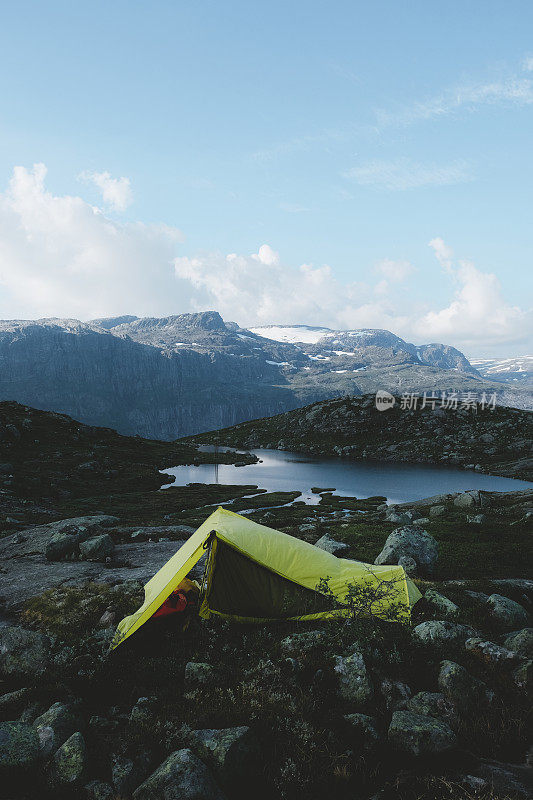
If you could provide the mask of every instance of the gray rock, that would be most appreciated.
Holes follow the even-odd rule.
[[[338,678],[338,695],[344,701],[351,704],[363,704],[372,698],[373,694],[373,688],[370,682],[364,660],[362,655],[358,648],[354,648],[352,654],[346,657],[336,656],[334,671]]]
[[[153,702],[147,697],[140,697],[133,707],[130,713],[130,723],[135,724],[141,724],[143,725],[149,723],[153,718]]]
[[[421,755],[442,753],[453,749],[457,744],[457,738],[448,725],[440,719],[421,714],[414,713],[410,711],[394,711],[388,733],[389,742],[396,748],[417,756]]]
[[[258,774],[260,761],[260,749],[258,741],[249,727],[234,727],[223,729],[207,729],[192,731],[190,739],[190,747],[197,756],[210,767],[216,779],[224,787],[233,789],[248,782]]]
[[[486,515],[482,514],[477,514],[479,515],[472,515],[467,517],[467,522],[471,524],[473,524],[480,525],[485,523],[486,521]]]
[[[47,760],[54,753],[57,748],[55,746],[55,738],[53,729],[49,726],[39,726],[36,730],[39,739],[40,759]],[[30,720],[23,720],[26,721]]]
[[[398,560],[398,565],[402,567],[407,575],[413,577],[417,575],[418,569],[416,561],[412,556],[406,555],[402,555]]]
[[[512,676],[514,682],[517,687],[528,695],[533,694],[533,661],[530,660],[525,661],[513,671]]]
[[[439,614],[441,616],[447,619],[453,619],[458,617],[460,610],[458,606],[446,597],[433,589],[429,589],[425,592],[424,597],[435,609]]]
[[[145,782],[137,788],[133,795],[134,800],[225,800],[225,796],[217,786],[208,767],[199,760],[190,749],[182,749],[171,754]]]
[[[523,629],[512,632],[504,639],[504,646],[509,649],[527,658],[533,659],[533,628],[523,628]]]
[[[382,681],[380,688],[381,693],[385,700],[386,707],[388,711],[393,711],[403,709],[407,706],[407,703],[411,695],[411,690],[409,686],[404,683],[396,681],[394,682],[387,679]]]
[[[87,800],[113,800],[115,797],[115,793],[113,789],[109,784],[99,780],[93,780],[84,786]]]
[[[533,795],[533,775],[530,767],[482,760],[476,770],[476,774],[487,782],[492,790],[492,796],[513,798],[513,800],[530,800]]]
[[[2,595],[5,610],[9,612],[18,611],[26,600],[41,594],[48,589],[58,586],[80,586],[89,581],[111,585],[134,582],[145,583],[174,555],[183,542],[178,541],[166,542],[153,542],[117,545],[114,552],[115,562],[110,568],[98,562],[72,561],[63,561],[51,562],[45,559],[44,553],[25,556],[20,556],[19,549],[25,547],[11,542],[9,547],[4,547],[7,539],[12,540],[11,536],[0,539],[0,560],[4,560],[10,576],[9,582],[5,581],[2,587]],[[205,557],[202,558],[191,572],[191,576],[201,578]]]
[[[74,733],[80,729],[81,722],[77,714],[73,712],[72,708],[64,704],[57,702],[46,711],[35,719],[33,725],[39,733],[40,728],[49,728],[53,733],[53,740],[51,743],[51,748],[54,752]]]
[[[102,534],[80,543],[79,549],[81,558],[88,561],[105,561],[106,558],[112,556],[115,546],[112,537],[108,534]]]
[[[494,695],[484,682],[469,674],[465,668],[455,662],[445,660],[441,664],[438,680],[439,687],[443,694],[456,705],[460,713],[478,708],[485,708],[492,702]]]
[[[147,775],[148,770],[146,764],[137,763],[130,759],[117,755],[113,756],[111,774],[112,784],[118,797],[129,797],[135,789]]]
[[[472,492],[465,492],[456,496],[453,501],[454,506],[461,508],[468,508],[472,506],[476,503],[476,495]]]
[[[376,719],[371,716],[359,713],[345,714],[344,719],[348,724],[352,733],[356,735],[359,740],[361,750],[369,752],[375,750],[380,744],[383,738],[379,730]]]
[[[16,716],[17,714],[23,707],[31,695],[31,690],[27,687],[23,687],[23,688],[4,694],[0,696],[0,715],[4,716],[12,715]]]
[[[309,652],[318,645],[324,642],[325,639],[324,632],[320,630],[311,630],[289,635],[281,641],[280,646],[282,653],[288,656],[300,656]]]
[[[435,518],[444,515],[446,512],[446,507],[443,505],[433,505],[429,510],[429,517],[431,518]]]
[[[395,524],[407,525],[411,522],[411,518],[408,514],[403,512],[399,513],[393,510],[386,514],[386,520]]]
[[[334,555],[337,555],[344,552],[349,549],[349,545],[345,543],[337,541],[332,538],[327,534],[324,534],[315,544],[316,547]]]
[[[456,623],[444,620],[429,620],[416,626],[413,630],[413,635],[422,642],[426,644],[432,644],[437,646],[456,645],[463,645],[467,638],[477,636],[477,631],[469,626]]]
[[[436,541],[429,533],[415,526],[406,526],[394,530],[388,537],[382,551],[376,558],[374,563],[379,565],[386,564],[398,564],[399,559],[403,556],[410,556],[415,560],[421,573],[432,574],[438,555],[438,546]]]
[[[0,559],[11,558],[14,554],[18,559],[23,556],[44,555],[48,544],[54,535],[78,531],[81,535],[94,536],[103,528],[114,525],[119,522],[118,518],[107,515],[93,515],[81,517],[70,518],[25,529],[16,534],[5,537],[0,540]]]
[[[483,662],[492,666],[496,666],[500,667],[508,665],[515,665],[520,660],[520,656],[515,652],[492,642],[486,641],[479,637],[474,637],[466,640],[465,645],[465,649],[474,655]]]
[[[0,675],[14,679],[35,678],[43,674],[49,662],[50,656],[50,640],[44,635],[38,632],[25,629],[18,626],[0,628]]]
[[[0,769],[4,775],[34,767],[39,759],[40,751],[38,735],[32,726],[21,722],[9,721],[0,723]]]
[[[86,772],[87,764],[87,753],[84,738],[80,732],[76,732],[58,749],[54,756],[52,776],[54,785],[73,787],[81,784]]]
[[[454,707],[446,698],[442,693],[422,691],[418,693],[408,700],[407,705],[407,709],[415,713],[450,720],[455,716],[455,711]]]
[[[511,630],[527,626],[529,619],[528,612],[518,603],[504,596],[497,594],[493,594],[489,596],[487,603],[492,617],[501,627]]]
[[[91,531],[78,525],[70,530],[66,529],[60,532],[55,533],[50,539],[46,547],[45,554],[48,561],[59,561],[77,556],[80,551],[80,544],[91,536]]]

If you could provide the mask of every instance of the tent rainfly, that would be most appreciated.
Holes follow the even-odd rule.
[[[408,621],[412,607],[422,595],[407,577],[401,566],[376,566],[337,557],[306,542],[279,531],[266,527],[225,509],[219,507],[145,585],[145,601],[137,611],[119,622],[112,645],[114,649],[147,622],[186,576],[207,550],[208,554],[202,586],[200,616],[207,618],[214,615],[238,622],[263,622],[277,620],[311,620],[345,617],[349,612],[349,587],[387,588],[371,596],[377,598],[369,613],[387,619],[393,606],[399,612],[395,615]]]

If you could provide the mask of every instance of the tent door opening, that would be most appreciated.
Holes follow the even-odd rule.
[[[248,619],[252,621],[260,620],[284,619],[332,610],[337,605],[333,599],[293,582],[261,565],[217,537],[213,539],[206,570],[205,589],[200,615],[207,616],[211,613],[228,617],[236,617]]]

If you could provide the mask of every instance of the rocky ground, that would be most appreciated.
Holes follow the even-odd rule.
[[[443,408],[436,392],[436,402],[422,407],[422,399],[418,400],[418,408],[402,408],[401,396],[397,396],[395,406],[386,411],[378,411],[375,406],[375,396],[345,397],[317,403],[276,416],[244,423],[224,430],[193,437],[187,441],[203,443],[216,441],[222,444],[248,448],[261,447],[337,456],[353,459],[447,464],[499,475],[531,480],[533,473],[533,432],[531,412],[503,407],[481,409],[463,408],[459,397],[458,408]]]
[[[190,443],[163,443],[131,439],[12,404],[2,404],[0,456],[11,468],[3,473],[0,551],[0,797],[16,800],[39,798],[233,800],[250,797],[312,800],[333,792],[340,800],[439,798],[499,800],[531,797],[533,789],[529,759],[533,652],[531,556],[532,491],[508,493],[468,492],[388,507],[382,498],[342,498],[323,488],[319,506],[290,503],[298,493],[260,493],[256,486],[192,486],[157,491],[167,481],[156,467],[210,458]],[[250,514],[251,518],[304,539],[341,556],[375,563],[401,563],[425,596],[415,607],[411,627],[357,616],[344,623],[278,623],[266,626],[244,626],[194,619],[186,632],[152,622],[110,654],[108,648],[117,621],[140,605],[143,584],[218,504]],[[249,456],[233,454],[225,457],[243,461]]]

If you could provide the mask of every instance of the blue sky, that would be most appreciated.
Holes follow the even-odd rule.
[[[86,318],[103,313],[166,314],[212,306],[244,325],[295,322],[345,327],[387,327],[415,341],[446,339],[474,354],[527,353],[532,259],[533,6],[528,2],[268,2],[51,2],[4,3],[0,31],[0,182],[5,219],[0,229],[6,239],[0,255],[1,316],[59,315]],[[99,233],[87,210],[92,208],[107,228]],[[121,248],[108,243],[108,226],[115,227]],[[31,172],[34,163],[46,164],[47,174]]]

